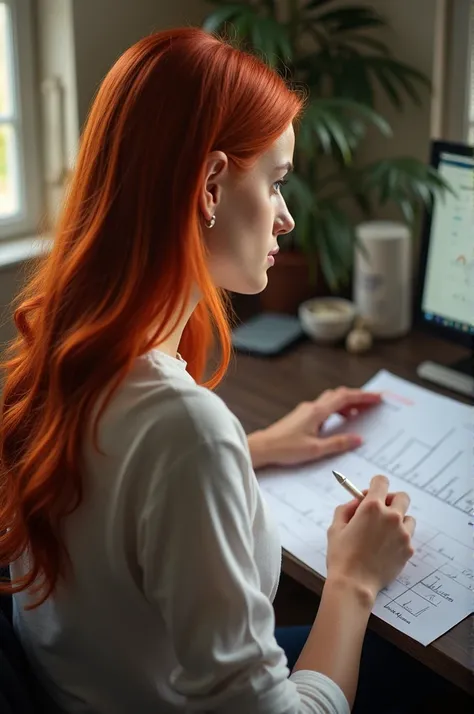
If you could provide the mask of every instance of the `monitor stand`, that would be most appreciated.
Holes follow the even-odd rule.
[[[455,391],[469,397],[474,397],[474,352],[471,356],[449,366],[447,366],[430,361],[423,362],[418,366],[417,371],[418,376],[424,379],[432,382],[438,385]]]

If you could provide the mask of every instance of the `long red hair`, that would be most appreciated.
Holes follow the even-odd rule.
[[[106,395],[94,427],[118,384],[125,378],[135,359],[167,336],[186,305],[192,288],[197,285],[203,297],[184,330],[180,350],[194,378],[201,381],[211,340],[215,333],[220,344],[220,363],[207,385],[215,386],[225,373],[231,353],[226,298],[213,284],[208,272],[197,199],[207,153],[216,149],[224,151],[237,168],[244,170],[274,142],[301,110],[302,98],[258,59],[198,29],[187,28],[156,33],[138,42],[121,56],[105,78],[97,94],[84,131],[77,162],[50,254],[43,258],[20,297],[14,316],[18,332],[5,362],[0,451],[0,564],[7,565],[28,550],[30,569],[21,580],[0,584],[0,592],[17,592],[28,588],[37,595],[36,607],[53,592],[59,578],[65,577],[71,564],[61,534],[61,520],[79,506],[82,498],[81,453],[86,429],[99,396]]]

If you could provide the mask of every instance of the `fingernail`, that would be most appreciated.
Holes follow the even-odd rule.
[[[350,441],[352,446],[355,447],[359,446],[363,443],[363,439],[359,436],[358,436],[355,435],[350,437]]]

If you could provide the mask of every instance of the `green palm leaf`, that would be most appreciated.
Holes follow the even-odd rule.
[[[312,187],[296,174],[291,174],[284,191],[285,199],[295,220],[295,235],[299,246],[308,254],[318,254],[321,261],[321,267],[324,275],[330,286],[335,289],[343,285],[350,275],[356,238],[354,227],[346,214],[334,202],[318,200],[315,196]],[[312,278],[316,277],[313,271]]]
[[[375,38],[368,36],[356,34],[349,34],[346,38],[342,38],[342,42],[344,42],[345,46],[351,47],[354,45],[361,45],[370,49],[382,55],[387,56],[391,56],[391,51],[385,43]]]
[[[361,61],[365,62],[368,71],[372,73],[374,78],[383,86],[392,102],[396,107],[401,108],[402,103],[401,90],[412,99],[415,104],[421,104],[421,98],[417,90],[417,85],[421,85],[429,89],[431,85],[428,79],[422,73],[406,64],[390,57],[385,57],[365,56]]]
[[[355,231],[353,226],[346,213],[335,204],[328,203],[324,206],[323,215],[324,222],[326,226],[326,233],[333,248],[334,254],[342,269],[348,271],[352,268],[352,264],[355,240]]]
[[[333,91],[336,96],[347,98],[373,108],[375,104],[374,87],[368,70],[366,66],[363,62],[357,62],[357,55],[353,54],[354,61],[351,64],[351,71],[347,71],[348,62],[342,61],[339,64],[339,70],[337,73],[333,71],[332,82],[333,80]]]
[[[208,32],[218,32],[222,31],[226,24],[230,22],[241,21],[243,18],[253,14],[251,8],[241,4],[233,3],[228,5],[226,4],[211,12],[206,18],[203,23],[203,28]]]
[[[430,88],[430,82],[422,73],[400,61],[388,56],[367,55],[350,46],[339,47],[336,55],[333,48],[326,47],[300,58],[294,65],[304,73],[305,80],[318,95],[326,80],[332,83],[332,95],[349,98],[374,107],[374,90],[377,82],[392,104],[398,109],[403,108],[403,100],[407,95],[416,105],[422,102],[418,87]]]
[[[333,35],[350,31],[355,31],[371,29],[387,25],[385,19],[371,7],[362,5],[351,7],[342,7],[317,16],[317,21],[325,27],[327,32]]]
[[[305,10],[311,10],[322,6],[330,3],[335,1],[333,0],[309,0],[304,7]]]
[[[335,146],[344,164],[349,164],[352,160],[353,154],[365,132],[366,125],[372,124],[385,136],[391,136],[391,129],[388,123],[378,114],[370,108],[347,99],[321,99],[311,101],[301,121],[298,139],[298,144],[308,159],[315,155],[319,145],[325,153],[331,153]]]
[[[395,108],[401,110],[403,106],[403,102],[391,75],[384,70],[386,69],[382,66],[378,68],[377,75],[377,80],[383,90],[384,90],[385,94]]]
[[[271,66],[274,67],[280,63],[291,61],[292,55],[292,48],[285,27],[278,23],[274,18],[268,17],[253,17],[251,22],[244,26],[238,29],[238,34],[242,39],[250,41],[253,50],[260,55],[261,58]]]
[[[309,185],[300,177],[296,174],[290,174],[284,190],[284,196],[290,211],[294,218],[299,244],[307,250],[310,250],[311,244],[311,237],[310,233],[311,217],[313,213],[315,205],[315,200],[313,191]]]
[[[398,205],[407,221],[412,222],[415,214],[416,208],[421,205],[430,207],[434,198],[447,192],[453,193],[452,187],[435,169],[411,157],[400,157],[398,158],[380,160],[365,167],[360,171],[360,187],[366,193],[372,193],[377,201],[383,205],[390,201]]]
[[[248,43],[255,52],[272,67],[292,60],[292,48],[286,26],[278,22],[275,17],[258,14],[258,6],[230,4],[226,4],[210,14],[206,19],[203,28],[210,32],[222,32],[231,28],[235,39]]]
[[[345,215],[335,206],[328,205],[321,207],[321,211],[315,218],[313,225],[314,234],[323,273],[331,289],[335,291],[348,282],[350,276],[353,259],[355,240],[355,233],[353,227]]]
[[[325,231],[316,233],[317,237],[318,257],[320,261],[323,274],[328,284],[332,291],[336,291],[338,288],[341,281],[341,269],[338,270],[337,262],[334,261],[330,251],[330,241]]]

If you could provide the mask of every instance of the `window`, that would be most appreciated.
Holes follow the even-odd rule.
[[[34,55],[30,0],[0,0],[0,239],[32,234],[37,227],[39,212],[39,195],[40,181],[38,155],[38,143],[35,131],[37,113],[36,109],[33,59]]]

